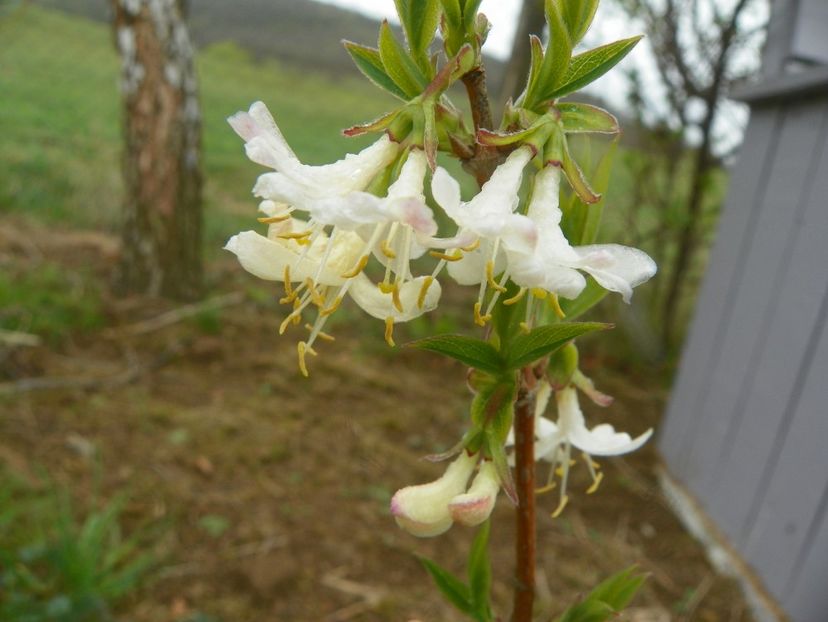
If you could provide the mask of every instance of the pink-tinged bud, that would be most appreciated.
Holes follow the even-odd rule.
[[[484,522],[490,515],[494,507],[500,487],[500,481],[493,462],[484,462],[467,493],[455,496],[449,504],[449,511],[452,519],[460,524],[468,526],[475,526]]]
[[[576,370],[572,377],[572,383],[586,395],[594,404],[604,407],[609,407],[614,401],[613,397],[602,392],[595,388],[593,381],[584,375],[580,370]]]
[[[470,456],[464,451],[449,466],[442,477],[430,483],[403,488],[395,493],[390,504],[391,513],[400,527],[417,537],[432,537],[442,534],[450,528],[453,522],[449,509],[449,502],[465,491],[468,480],[477,462],[477,456]]]

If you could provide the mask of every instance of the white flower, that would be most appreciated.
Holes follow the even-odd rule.
[[[532,158],[533,153],[530,147],[524,146],[513,151],[502,165],[498,167],[476,196],[468,202],[461,202],[460,186],[443,168],[437,168],[432,181],[432,192],[436,201],[459,227],[458,237],[467,236],[473,247],[444,256],[444,260],[450,261],[448,269],[451,276],[462,285],[480,284],[480,293],[475,308],[475,321],[483,326],[488,316],[480,313],[487,286],[503,292],[503,285],[495,282],[493,276],[502,272],[504,265],[503,250],[532,254],[537,240],[537,230],[535,224],[525,216],[515,213],[519,203],[519,192],[524,168]]]
[[[548,383],[544,382],[538,388],[536,395],[535,422],[535,434],[536,438],[535,453],[536,460],[544,460],[553,464],[546,490],[555,486],[553,479],[556,474],[560,476],[561,484],[560,502],[553,516],[559,516],[568,502],[567,485],[572,447],[581,450],[593,481],[586,493],[590,494],[596,490],[603,477],[598,465],[592,460],[592,456],[611,456],[624,454],[637,450],[651,437],[653,430],[648,430],[634,439],[626,432],[618,432],[609,424],[600,424],[591,429],[587,427],[584,416],[579,405],[576,387],[571,385],[555,392],[558,412],[557,423],[542,416],[546,409],[553,391]],[[510,432],[506,445],[514,443],[514,433]]]
[[[382,292],[363,274],[353,272],[365,249],[365,243],[355,232],[339,231],[335,239],[329,239],[324,233],[305,245],[286,235],[295,229],[303,230],[307,223],[294,219],[270,224],[267,238],[251,230],[232,236],[224,248],[233,252],[247,271],[261,279],[284,282],[287,296],[281,302],[293,305],[293,309],[279,329],[283,333],[291,323],[299,324],[304,310],[311,305],[318,306],[318,313],[307,340],[298,342],[300,370],[307,376],[306,353],[314,354],[313,344],[318,337],[331,339],[322,330],[326,320],[338,307],[346,293],[368,314],[386,322],[386,339],[392,344],[391,331],[395,323],[408,321],[435,308],[442,292],[438,282],[429,283],[426,293],[422,294],[426,281],[431,277],[421,277],[407,281],[396,293],[396,297]],[[264,210],[269,212],[274,206],[265,203]]]
[[[509,254],[508,269],[513,281],[524,288],[537,288],[571,299],[577,297],[586,285],[586,281],[579,271],[587,272],[605,289],[620,293],[625,303],[630,301],[634,287],[646,281],[656,273],[656,265],[646,253],[634,248],[613,244],[603,244],[573,247],[565,237],[560,227],[562,213],[559,207],[559,192],[560,170],[554,166],[548,166],[536,175],[532,198],[527,211],[528,217],[536,224],[538,232],[537,243],[531,253],[507,248]]]
[[[494,507],[501,484],[494,464],[490,461],[482,462],[479,470],[467,492],[453,497],[449,504],[449,511],[454,521],[466,526],[475,526],[484,522],[490,515]]]
[[[420,537],[430,537],[442,534],[451,527],[453,520],[448,506],[453,498],[465,492],[468,480],[477,462],[477,456],[471,456],[464,450],[460,455],[451,463],[440,478],[430,483],[406,487],[396,492],[391,501],[390,507],[391,512],[399,526],[413,535]]]

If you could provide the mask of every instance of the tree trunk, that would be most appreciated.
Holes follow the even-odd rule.
[[[202,284],[201,237],[202,223],[201,124],[192,47],[184,20],[182,2],[178,0],[111,0],[114,17],[113,25],[116,44],[122,58],[121,88],[123,96],[124,151],[123,164],[126,197],[124,206],[122,254],[115,285],[124,292],[162,295],[178,299],[194,299],[200,295]]]
[[[504,102],[510,98],[516,98],[526,85],[520,81],[527,79],[531,56],[529,41],[529,35],[534,34],[542,38],[545,24],[544,0],[523,0],[523,5],[513,43],[512,52],[505,71],[500,90],[500,99]]]

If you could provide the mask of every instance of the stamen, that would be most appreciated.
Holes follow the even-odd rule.
[[[328,341],[335,341],[335,337],[331,335],[320,330],[316,330],[316,337]],[[309,331],[313,333],[314,327],[310,323],[306,323],[305,328]]]
[[[313,232],[313,229],[297,232],[286,232],[278,234],[277,237],[283,239],[293,239],[300,243],[302,243],[298,241],[309,238]]]
[[[332,315],[339,307],[343,299],[341,295],[335,298],[333,302],[329,307],[321,309],[319,313],[321,317],[326,317]]]
[[[503,304],[509,306],[518,303],[525,295],[528,289],[524,288],[520,288],[519,292],[514,296],[503,301]]]
[[[436,258],[446,261],[455,262],[460,260],[463,258],[463,254],[458,249],[452,254],[440,253],[442,252],[431,250],[433,251],[429,251],[429,255]]]
[[[547,297],[548,293],[547,291],[540,288],[532,288],[531,291],[532,294],[535,298],[543,300]]]
[[[539,495],[547,493],[551,491],[556,487],[556,483],[553,481],[540,488],[536,488],[535,491],[536,494]]]
[[[494,278],[494,262],[490,259],[486,264],[486,278],[488,283],[491,288],[502,293],[506,291],[506,289],[496,282]]]
[[[285,266],[283,279],[284,281],[284,286],[286,297],[290,297],[293,293],[292,283],[290,277],[290,266],[286,264]]]
[[[480,238],[477,238],[473,243],[468,246],[462,247],[461,246],[461,250],[468,253],[473,251],[480,247],[481,242]]]
[[[404,313],[404,309],[400,297],[400,291],[398,283],[395,283],[391,292],[392,296],[392,301],[394,306],[400,313]]]
[[[474,321],[477,325],[482,327],[486,325],[486,323],[492,319],[492,316],[489,314],[481,316],[482,303],[479,301],[474,304]]]
[[[598,488],[604,477],[604,473],[599,471],[591,486],[587,489],[586,494],[592,494],[597,491]]]
[[[424,305],[428,290],[434,281],[434,277],[428,275],[424,280],[423,285],[422,285],[418,296],[417,303],[418,309],[422,309]]]
[[[258,222],[264,224],[272,224],[276,223],[283,222],[291,218],[291,214],[292,213],[288,212],[283,214],[265,217],[256,218]]]
[[[312,302],[318,307],[324,307],[325,303],[325,298],[318,292],[312,279],[308,277],[305,282]]]
[[[342,274],[341,277],[347,279],[353,278],[360,274],[367,264],[369,260],[370,256],[366,254],[361,257],[352,270]]]
[[[391,247],[387,239],[381,243],[381,251],[387,258],[392,259],[396,258],[396,254]]]
[[[561,514],[567,505],[569,500],[569,495],[563,494],[560,501],[558,506],[555,511],[551,514],[551,518],[558,518]]]
[[[559,300],[557,295],[550,292],[549,303],[557,317],[560,319],[565,319],[566,315],[560,305]]]
[[[306,354],[316,355],[317,353],[303,341],[297,342],[297,348],[299,368],[303,376],[308,377],[309,375],[306,363]]]
[[[393,317],[387,317],[385,321],[385,340],[390,347],[394,347],[395,343],[393,339],[394,319]]]
[[[279,335],[283,335],[292,321],[295,313],[291,313],[284,319],[280,325],[279,330]]]

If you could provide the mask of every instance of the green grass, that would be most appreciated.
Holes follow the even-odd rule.
[[[28,5],[0,19],[0,163],[0,211],[20,214],[60,226],[116,230],[119,221],[121,193],[119,95],[117,87],[119,63],[107,26]],[[388,108],[390,101],[365,82],[350,78],[333,82],[327,77],[287,69],[273,61],[255,62],[236,45],[224,42],[201,51],[197,58],[204,129],[204,154],[207,244],[209,250],[240,228],[252,226],[257,204],[249,192],[261,169],[246,160],[241,142],[226,123],[226,117],[259,98],[267,103],[297,154],[313,164],[331,160],[367,143],[366,139],[356,140],[342,137],[338,131],[356,122],[373,118]]]

